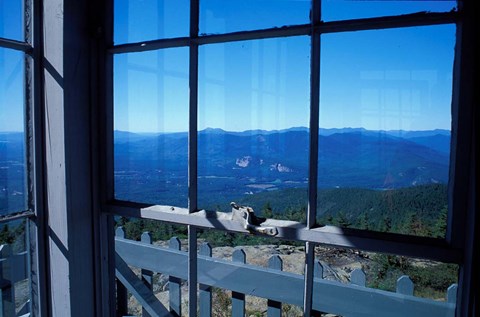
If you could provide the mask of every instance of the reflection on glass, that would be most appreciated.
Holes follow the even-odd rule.
[[[159,39],[188,36],[189,32],[189,20],[190,0],[161,0],[155,1],[133,0],[114,0],[114,44],[121,44]]]
[[[29,266],[30,262],[26,234],[28,231],[28,223],[23,219],[14,221],[0,223],[0,262],[2,266],[2,270],[0,270],[0,277],[2,280],[2,295],[0,301],[3,316],[17,316],[19,312],[28,312],[30,300],[30,275]]]
[[[158,51],[115,55],[114,74],[114,154],[115,176],[115,195],[118,199],[183,207],[187,207],[188,183],[187,171],[188,153],[188,140],[187,136],[188,126],[188,48],[177,48]]]
[[[313,309],[336,316],[348,316],[351,311],[361,311],[367,316],[385,316],[394,311],[399,312],[403,316],[412,316],[420,313],[426,308],[434,316],[449,315],[445,312],[454,314],[456,290],[449,287],[457,283],[459,265],[425,260],[417,258],[376,253],[358,250],[342,249],[317,245],[315,249],[316,266],[313,293]],[[340,301],[337,293],[333,291],[336,287],[342,287],[342,296]],[[412,303],[420,302],[426,306],[422,308]],[[357,285],[352,288],[345,287],[345,284]]]
[[[199,94],[198,175],[199,207],[229,211],[231,201],[252,206],[258,213],[270,202],[273,213],[285,219],[287,211],[297,216],[304,215],[306,203],[306,187],[308,175],[308,147],[309,89],[309,37],[304,37],[226,43],[201,46],[199,52]]]
[[[444,237],[448,204],[447,189],[449,168],[452,76],[455,30],[455,25],[432,26],[322,35],[320,102],[320,126],[318,175],[319,193],[319,222],[348,227],[426,236]]]
[[[453,0],[411,1],[400,0],[378,1],[363,1],[341,0],[322,0],[322,5],[321,12],[323,21],[347,20],[349,19],[368,18],[397,15],[424,12],[448,12],[457,9],[457,1]]]
[[[309,0],[249,0],[235,1],[213,0],[204,0],[200,2],[200,34],[224,33],[286,26],[291,25],[309,23],[309,14],[311,5]]]
[[[0,48],[0,216],[9,213],[22,211],[26,209],[26,189],[25,174],[24,122],[24,54],[21,52]]]
[[[187,312],[188,295],[186,282],[188,259],[187,226],[169,224],[164,222],[147,219],[117,217],[115,227],[115,250],[126,266],[117,265],[117,269],[122,273],[122,268],[131,269],[139,275],[145,285],[150,288],[161,303],[177,316],[185,316],[182,312]],[[148,313],[134,295],[128,292],[121,282],[117,279],[117,299],[118,314],[122,316],[127,315],[144,316]],[[135,256],[136,252],[145,252],[150,255],[146,257]],[[151,271],[151,267],[155,267],[156,271]],[[133,245],[132,241],[140,241]]]
[[[23,13],[23,0],[0,0],[0,38],[4,38],[11,39],[19,41],[23,41],[24,37],[23,30],[24,32],[23,24],[24,20]]]

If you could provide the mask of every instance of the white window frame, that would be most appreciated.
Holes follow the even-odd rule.
[[[47,316],[47,293],[45,249],[45,241],[41,238],[44,236],[45,222],[43,206],[44,193],[43,188],[43,133],[42,114],[43,84],[41,63],[35,62],[41,60],[42,54],[42,35],[42,10],[40,1],[30,0],[23,0],[23,40],[16,40],[0,38],[0,47],[25,53],[24,86],[24,139],[25,151],[26,193],[25,198],[27,207],[23,211],[2,217],[1,222],[21,219],[26,222],[26,247],[28,251],[29,267],[30,297],[29,310],[32,316]]]
[[[196,228],[210,228],[242,233],[247,232],[240,223],[222,218],[217,214],[198,211],[197,202],[197,136],[198,82],[198,49],[200,45],[237,41],[308,35],[311,40],[310,121],[309,190],[306,226],[299,223],[293,227],[279,227],[278,238],[306,242],[306,257],[304,315],[309,316],[311,311],[314,257],[314,245],[320,244],[414,257],[459,264],[461,269],[459,283],[460,295],[457,307],[457,316],[467,316],[468,309],[462,307],[472,291],[469,278],[473,271],[469,266],[473,261],[472,249],[467,247],[473,240],[475,232],[470,221],[475,218],[474,179],[472,173],[475,169],[473,144],[474,126],[471,117],[473,113],[472,98],[473,93],[472,72],[468,70],[472,56],[464,57],[473,50],[472,41],[474,33],[473,15],[468,15],[460,2],[458,12],[424,13],[328,22],[322,22],[320,16],[320,0],[312,0],[312,22],[308,24],[214,35],[199,35],[199,0],[190,0],[190,33],[188,37],[155,40],[117,45],[113,45],[113,0],[108,0],[106,8],[107,15],[105,27],[107,47],[105,69],[106,94],[104,100],[106,109],[101,130],[102,142],[105,146],[102,170],[103,211],[112,226],[114,216],[121,216],[156,220],[189,226],[189,305],[190,317],[195,315],[197,304],[197,277],[196,268],[197,260]],[[452,141],[450,162],[449,205],[446,239],[411,236],[352,229],[344,229],[331,226],[317,227],[315,222],[316,216],[319,113],[320,103],[320,35],[328,33],[445,24],[454,23],[458,26],[453,77],[452,110]],[[175,47],[189,47],[189,83],[190,87],[189,122],[189,203],[187,208],[156,205],[150,205],[116,200],[114,195],[113,162],[113,56],[117,54],[165,49]],[[109,249],[113,248],[113,233],[109,238]]]

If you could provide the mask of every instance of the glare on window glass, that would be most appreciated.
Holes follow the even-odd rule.
[[[309,78],[309,54],[310,42],[308,36],[288,38],[248,41],[201,46],[199,53],[198,159],[198,175],[199,207],[229,211],[231,201],[251,206],[259,214],[268,214],[272,217],[304,221],[306,212],[308,170]]]
[[[188,126],[188,48],[175,48],[163,50],[116,55],[114,62],[114,154],[115,176],[115,198],[123,200],[187,207],[188,190],[188,140],[187,136]]]
[[[24,37],[24,29],[23,25],[24,20],[23,13],[23,0],[0,0],[0,38],[4,38],[11,39],[19,41],[23,41]]]
[[[333,0],[322,0],[321,12],[322,20],[326,21],[343,20],[362,18],[368,18],[399,15],[404,14],[424,12],[448,12],[457,9],[457,1],[453,0],[426,0],[410,1],[400,0],[378,1]]]
[[[319,199],[318,219],[322,223],[336,224],[340,226],[417,235],[444,237],[448,204],[447,189],[449,170],[453,58],[455,38],[455,25],[441,25],[409,28],[330,34],[322,35],[320,101],[320,126],[318,171]]]
[[[114,44],[120,44],[160,39],[185,36],[189,35],[190,1],[186,0],[160,0],[156,1],[150,0],[114,0]]]
[[[24,54],[21,52],[0,48],[0,216],[9,213],[22,211],[26,209],[26,202],[27,196],[25,178],[25,149],[24,126],[23,122],[24,118]]]
[[[287,26],[287,25],[304,24],[309,23],[309,14],[311,5],[309,0],[249,0],[235,1],[213,0],[204,0],[200,2],[200,34],[224,33]]]

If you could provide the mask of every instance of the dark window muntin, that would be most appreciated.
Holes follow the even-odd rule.
[[[351,229],[343,229],[330,226],[319,228],[315,227],[316,207],[319,114],[320,68],[320,35],[326,33],[395,28],[444,24],[457,24],[457,38],[461,21],[461,12],[454,11],[443,13],[419,13],[394,16],[326,22],[321,22],[320,11],[320,0],[312,0],[312,20],[310,24],[295,25],[278,28],[210,35],[199,35],[199,0],[192,0],[190,10],[190,36],[186,37],[113,45],[107,48],[106,77],[106,106],[107,112],[103,129],[106,143],[104,178],[105,205],[104,210],[107,214],[158,220],[186,225],[189,229],[189,302],[190,312],[195,311],[197,279],[196,270],[197,251],[196,244],[196,227],[220,229],[230,231],[245,232],[241,225],[228,220],[215,219],[215,222],[209,220],[208,213],[198,212],[197,207],[197,150],[198,46],[207,44],[303,35],[311,36],[310,121],[309,188],[307,219],[307,225],[285,228],[280,228],[279,238],[302,241],[306,242],[306,259],[304,312],[310,314],[313,276],[314,243],[423,258],[462,264],[463,234],[456,232],[465,225],[463,220],[452,224],[453,215],[461,214],[465,211],[453,209],[455,196],[461,189],[451,187],[456,174],[451,170],[457,161],[469,160],[466,156],[452,150],[450,156],[449,207],[446,239],[418,237]],[[189,81],[190,86],[189,119],[189,208],[184,208],[157,205],[153,206],[115,200],[113,183],[113,54],[165,49],[171,47],[189,47],[190,52]],[[453,82],[458,82],[459,68],[458,57],[459,44],[456,45]],[[453,86],[452,108],[454,114],[458,110],[458,86]],[[452,121],[452,149],[456,148],[455,132],[459,124],[453,116]],[[110,33],[114,30],[110,19],[106,26]],[[113,36],[108,42],[113,43]]]

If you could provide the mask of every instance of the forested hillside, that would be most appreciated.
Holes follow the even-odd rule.
[[[426,236],[443,237],[445,233],[447,206],[447,186],[440,184],[432,184],[392,190],[373,190],[358,188],[341,188],[318,190],[317,220],[319,224],[329,224],[362,229]],[[305,220],[307,201],[307,189],[288,189],[280,191],[268,192],[247,196],[238,203],[250,206],[259,211],[275,218],[292,218],[299,221]]]

